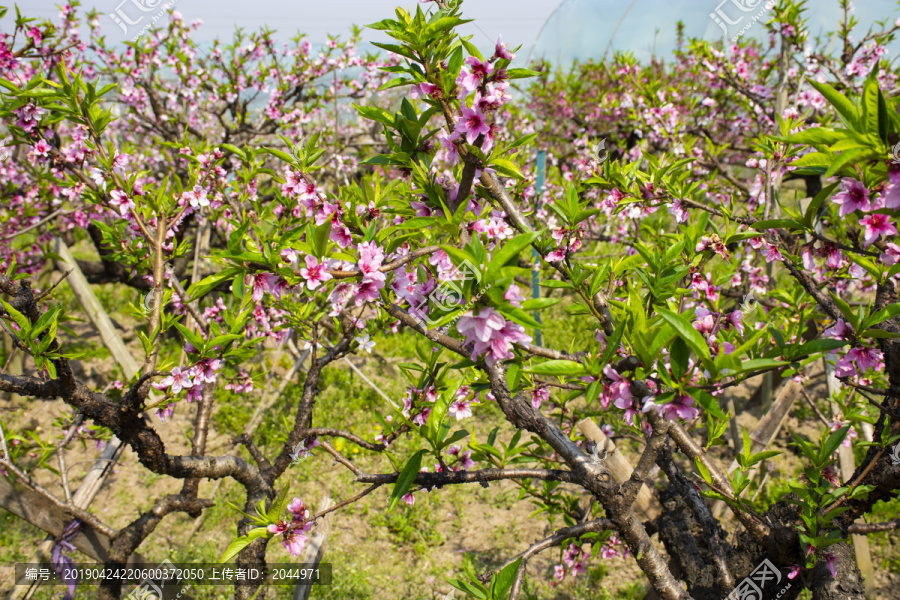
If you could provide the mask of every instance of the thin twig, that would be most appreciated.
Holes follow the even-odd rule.
[[[889,415],[895,420],[900,421],[900,416],[891,409],[887,407],[883,404],[878,402],[874,399],[869,396],[859,388],[855,388],[869,403],[878,408]]]
[[[848,533],[853,534],[868,534],[885,532],[900,529],[900,519],[878,523],[854,523],[848,527]]]
[[[334,456],[336,461],[344,465],[356,475],[359,476],[363,474],[363,472],[326,441],[321,441],[320,443],[324,449]]]
[[[56,217],[64,211],[63,209],[59,209],[45,217],[36,223],[21,230],[13,234],[9,234],[0,238],[0,241],[6,241],[17,237],[37,228]]]
[[[383,485],[380,483],[376,483],[357,495],[333,506],[330,508],[314,515],[310,520],[314,521],[349,504],[357,501]]]
[[[817,416],[821,422],[825,425],[830,428],[832,423],[827,420],[815,404],[814,400],[809,396],[805,390],[801,388],[801,394],[814,411]]]
[[[59,464],[62,485],[68,505],[73,506],[73,501],[72,494],[69,485],[66,464],[64,456],[64,447],[71,438],[68,433],[56,446],[57,457]],[[71,432],[78,428],[78,418],[83,418],[83,414],[79,412],[76,417],[76,421],[71,428]]]
[[[184,306],[195,320],[203,329],[207,333],[209,333],[209,324],[198,308],[196,301],[192,301],[179,281],[174,272],[170,272],[170,281],[173,288]]]
[[[41,293],[34,298],[34,302],[38,302],[48,295],[70,275],[75,269],[69,269],[46,291]]]
[[[310,436],[338,437],[346,439],[366,449],[379,452],[384,450],[387,446],[385,442],[377,443],[369,442],[362,438],[352,433],[333,428],[309,428],[301,431],[301,435]]]

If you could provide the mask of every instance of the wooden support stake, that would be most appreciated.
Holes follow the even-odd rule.
[[[854,549],[857,565],[864,579],[865,593],[867,599],[872,600],[876,595],[876,586],[874,576],[874,571],[868,539],[866,535],[855,534],[850,536]],[[855,462],[852,447],[846,447],[842,444],[838,450],[840,477],[842,481],[849,480],[856,470]],[[832,414],[836,416],[840,408],[831,400],[838,391],[842,383],[834,376],[834,367],[826,360],[822,360],[825,364],[827,387]],[[861,519],[857,519],[858,523],[865,522]]]
[[[332,527],[335,511],[326,515],[316,524],[303,557],[304,568],[316,568],[320,563],[324,555],[326,543]],[[313,586],[308,583],[298,583],[294,590],[293,600],[308,600]],[[317,513],[330,509],[335,504],[331,497],[326,496],[318,508]]]
[[[596,443],[601,456],[606,450],[607,454],[604,464],[620,484],[629,480],[634,469],[628,460],[617,448],[614,443],[605,435],[592,418],[586,418],[578,423],[577,427],[587,439]],[[655,519],[662,511],[661,503],[651,492],[645,483],[641,488],[635,500],[634,507],[635,512],[650,520]]]
[[[792,406],[800,394],[801,389],[800,384],[788,379],[769,411],[765,413],[750,436],[752,453],[759,453],[768,446],[777,435],[788,415]],[[713,505],[711,511],[714,517],[718,519],[722,516],[727,508],[727,504],[720,500],[716,500]],[[735,459],[727,470],[730,475],[739,465]],[[750,474],[751,478],[755,476],[756,470],[755,467]]]
[[[109,350],[112,356],[121,367],[128,378],[132,378],[139,372],[139,366],[122,341],[111,320],[96,297],[67,245],[57,237],[54,241],[54,252],[61,257],[56,262],[57,268],[63,272],[72,271],[66,280],[81,305],[100,334],[102,342]]]
[[[17,483],[10,483],[4,478],[0,478],[0,506],[19,517],[55,537],[59,537],[72,520],[71,516],[44,496]],[[82,523],[80,532],[73,538],[72,543],[77,549],[95,561],[104,562],[108,556],[110,541],[106,535],[93,529],[87,523]],[[129,562],[139,563],[144,561],[138,554],[133,554]]]

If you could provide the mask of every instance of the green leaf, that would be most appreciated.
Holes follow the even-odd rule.
[[[415,80],[405,77],[399,77],[391,80],[387,82],[377,89],[379,91],[383,91],[412,84],[414,84]]]
[[[574,361],[566,360],[552,360],[545,362],[530,366],[525,369],[525,372],[538,375],[561,376],[567,376],[586,375],[587,373],[583,364]]]
[[[391,496],[388,511],[392,510],[404,495],[408,492],[421,468],[422,458],[426,450],[419,450],[411,457],[401,472],[395,485]]]
[[[390,19],[384,19],[384,20],[370,24],[366,25],[366,27],[377,30],[381,31],[386,30],[393,30],[401,25],[397,21]]]
[[[32,339],[37,339],[44,330],[51,326],[51,324],[56,322],[56,319],[61,309],[60,307],[54,307],[43,314],[39,319],[30,332],[29,337]],[[54,336],[50,335],[48,339],[52,340]]]
[[[752,224],[751,227],[759,231],[764,231],[764,230],[781,228],[790,229],[802,229],[803,227],[801,224],[794,220],[784,219],[771,219],[769,220],[764,220],[758,221]]]
[[[456,47],[455,51],[451,55],[448,61],[448,73],[453,74],[454,78],[459,73],[464,61],[462,46],[461,45]]]
[[[895,339],[900,338],[900,334],[894,333],[879,329],[868,329],[863,331],[860,335],[861,338],[878,339]]]
[[[479,600],[487,600],[488,594],[488,589],[476,580],[471,581],[471,582],[460,579],[446,579],[446,581],[454,587]],[[261,585],[260,589],[263,589]]]
[[[894,318],[900,315],[900,303],[892,304],[872,314],[866,319],[861,327],[863,329],[867,329],[886,320]]]
[[[821,83],[809,78],[807,80],[815,89],[821,93],[834,108],[849,128],[856,128],[858,117],[857,112],[851,101],[845,96],[827,83]]]
[[[606,347],[600,359],[599,365],[602,369],[609,362],[618,350],[622,337],[623,337],[626,324],[624,320],[623,320],[618,323],[611,338],[608,338]]]
[[[830,177],[838,173],[846,166],[850,166],[856,161],[860,160],[865,151],[862,149],[849,149],[842,152],[838,155],[824,174],[825,178]]]
[[[430,37],[437,33],[451,29],[459,25],[473,21],[470,19],[462,19],[458,17],[441,17],[438,20],[427,25],[421,35],[424,39]]]
[[[205,346],[204,340],[200,336],[196,334],[179,322],[175,322],[174,325],[186,340],[192,345],[199,350],[203,349]]]
[[[854,262],[865,269],[876,281],[881,281],[883,275],[882,268],[877,265],[871,258],[862,256],[850,255],[849,258]]]
[[[296,158],[289,154],[279,149],[269,148],[262,148],[263,151],[276,157],[287,163],[292,164],[296,162]]]
[[[824,467],[830,459],[830,458],[841,444],[846,436],[850,428],[850,424],[830,434],[820,451],[819,458],[820,462],[819,467]]]
[[[522,310],[541,310],[559,303],[563,299],[559,298],[533,298],[522,303]]]
[[[509,79],[516,79],[533,77],[539,75],[539,72],[533,70],[522,68],[514,68],[508,70],[507,73]]]
[[[466,39],[460,38],[459,42],[460,41],[470,55],[475,57],[481,61],[485,61],[483,56],[476,46],[471,43]]]
[[[493,600],[506,600],[508,594],[514,582],[521,562],[521,557],[504,568],[492,578],[490,590],[490,598]]]
[[[360,115],[367,119],[379,122],[390,127],[394,125],[394,115],[393,115],[384,109],[376,106],[363,106],[354,104],[353,106],[356,108]]]
[[[700,459],[698,456],[694,460],[695,467],[698,472],[703,480],[708,484],[712,484],[712,478],[710,470],[706,466]]]
[[[541,324],[531,315],[522,309],[506,305],[500,305],[497,309],[500,313],[515,322],[528,328],[541,328]]]
[[[657,311],[676,331],[679,335],[698,356],[706,359],[710,359],[710,353],[708,345],[702,336],[691,324],[685,317],[681,315],[658,307]]]
[[[457,380],[453,385],[442,393],[435,401],[429,414],[424,431],[425,437],[431,441],[436,447],[440,442],[449,429],[449,425],[445,424],[444,420],[447,414],[448,408],[452,401],[461,384],[461,380]]]
[[[375,155],[361,162],[360,164],[365,165],[381,166],[396,165],[401,165],[402,163],[384,155]]]
[[[188,294],[192,300],[201,298],[215,288],[224,281],[242,273],[241,269],[234,267],[229,267],[219,272],[209,276],[198,282],[191,285],[188,291]]]
[[[450,437],[442,441],[438,449],[440,450],[465,438],[471,434],[466,430],[459,430],[454,432]]]
[[[787,362],[771,359],[759,358],[761,359],[754,359],[741,362],[741,365],[739,371],[741,373],[774,368],[790,364]]]
[[[246,153],[242,150],[231,144],[220,144],[220,148],[221,147],[225,149],[241,158],[242,160],[246,160]]]
[[[862,497],[863,498],[867,496],[870,492],[877,488],[873,485],[861,485],[856,488],[850,493],[849,498],[854,499]]]
[[[555,289],[572,289],[573,287],[571,283],[567,281],[546,280],[539,283],[540,287]]]
[[[496,171],[501,175],[505,177],[512,177],[523,181],[525,177],[516,164],[509,160],[501,158],[493,158],[491,161],[489,166],[495,167]]]
[[[331,232],[331,220],[327,220],[322,225],[315,228],[315,233],[313,239],[313,248],[316,254],[317,258],[324,258]]]
[[[506,379],[511,392],[515,391],[521,378],[522,370],[521,372],[522,365],[518,363],[513,363],[508,367],[506,374]]]
[[[408,58],[413,61],[417,60],[416,54],[404,46],[393,44],[388,44],[376,42],[371,43],[377,47],[378,47]],[[401,67],[396,67],[403,70],[400,72],[409,72]]]
[[[31,325],[27,318],[24,315],[14,308],[8,303],[0,299],[0,304],[2,304],[6,311],[13,320],[20,328],[23,335],[27,337],[31,329]]]
[[[817,339],[806,343],[799,347],[793,355],[798,357],[823,352],[830,352],[846,345],[850,342],[832,339]]]
[[[273,502],[267,514],[269,521],[273,523],[277,523],[287,504],[287,497],[290,489],[290,485],[285,485]]]
[[[779,138],[789,143],[796,144],[830,146],[846,138],[846,134],[829,128],[821,127],[811,127],[807,129],[793,134],[784,138]]]
[[[492,280],[499,273],[499,269],[515,258],[538,237],[538,233],[531,233],[521,234],[510,240],[497,252],[493,255],[485,276],[488,280]]]
[[[791,163],[791,167],[799,167],[798,172],[822,174],[830,167],[834,159],[833,153],[813,152],[802,156]]]
[[[866,81],[861,99],[861,105],[863,117],[860,124],[864,126],[865,132],[877,136],[879,135],[879,98],[880,92],[877,79],[871,76]]]
[[[690,389],[688,390],[689,395],[693,398],[708,412],[721,419],[727,419],[727,417],[714,397],[706,391],[698,389]]]
[[[689,350],[684,340],[679,337],[672,344],[670,350],[670,368],[673,378],[677,381],[682,381],[687,372],[689,361]]]
[[[853,327],[854,331],[858,331],[860,328],[857,314],[853,312],[848,303],[832,292],[830,292],[832,299],[849,324]]]
[[[219,561],[220,563],[224,563],[228,562],[238,554],[242,550],[254,540],[249,537],[244,536],[236,539],[228,546]]]
[[[825,200],[831,197],[831,195],[838,186],[840,182],[836,182],[823,188],[810,203],[804,215],[803,222],[804,227],[808,228],[812,227],[814,219]]]

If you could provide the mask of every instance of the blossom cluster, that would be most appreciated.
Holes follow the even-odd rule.
[[[495,309],[491,307],[484,307],[476,312],[470,310],[457,321],[457,330],[466,337],[465,343],[471,347],[471,357],[473,361],[483,356],[488,366],[492,366],[496,361],[513,358],[512,346],[519,343],[530,343],[533,339],[526,334],[523,326],[506,319]]]
[[[290,521],[282,521],[268,525],[267,529],[270,534],[282,537],[282,545],[292,556],[301,556],[303,551],[309,540],[307,533],[313,528],[313,523],[310,519],[310,512],[299,498],[295,497],[286,509],[293,515]]]
[[[217,358],[212,359],[203,359],[188,368],[174,367],[169,374],[159,381],[152,384],[155,389],[169,392],[177,397],[182,391],[186,392],[185,398],[188,402],[201,399],[206,384],[214,384],[217,379],[217,373],[223,366],[223,361]],[[170,404],[164,408],[158,409],[157,414],[163,422],[172,415],[174,410],[174,405]]]

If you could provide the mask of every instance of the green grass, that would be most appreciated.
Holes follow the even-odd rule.
[[[309,597],[319,600],[375,600],[378,596],[378,587],[375,583],[376,572],[372,565],[377,563],[370,563],[361,561],[359,556],[344,554],[332,554],[328,559],[332,566],[332,585],[326,585],[314,586]]]
[[[387,539],[402,547],[413,548],[416,553],[426,555],[430,548],[442,545],[447,539],[437,531],[438,515],[446,512],[442,505],[441,499],[434,498],[435,493],[416,493],[416,505],[411,509],[399,505],[391,512],[376,509],[368,512],[369,521],[374,525],[386,529]]]
[[[894,551],[900,542],[900,532],[896,531],[867,535],[872,550],[882,555],[880,564],[876,561],[873,567],[893,573],[900,573],[900,555]],[[900,501],[896,498],[888,502],[880,501],[873,508],[872,513],[868,516],[867,521],[872,522],[880,522],[894,520],[900,518]]]

